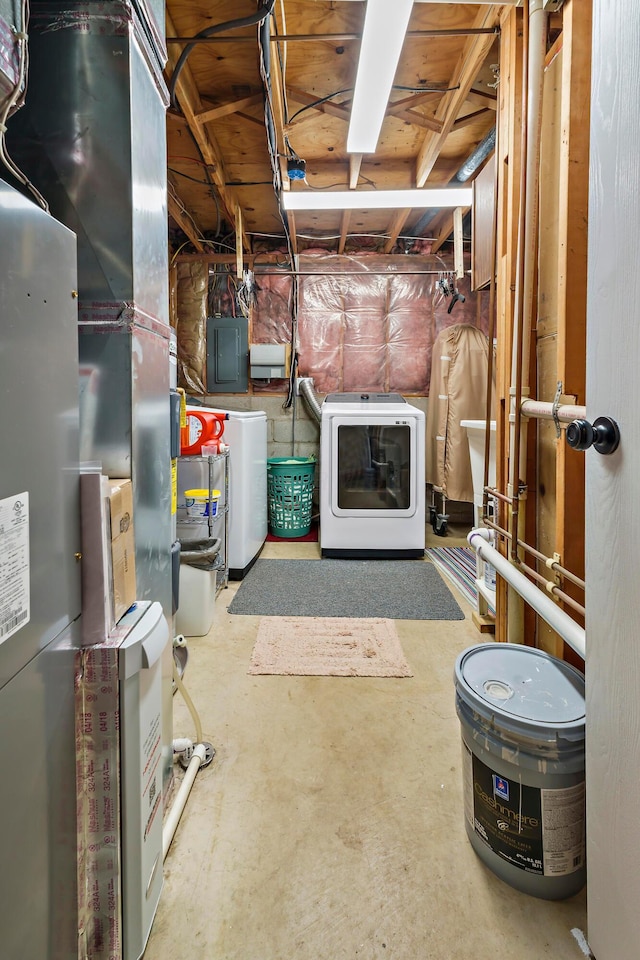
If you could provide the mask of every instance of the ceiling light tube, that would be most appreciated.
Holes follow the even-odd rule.
[[[406,33],[413,4],[412,0],[367,0],[366,10],[346,150],[353,153],[371,153],[375,152]]]
[[[460,207],[470,207],[472,202],[472,188],[469,186],[397,190],[345,191],[284,191],[282,197],[284,210],[312,210],[335,209],[341,210],[352,209],[366,210],[383,208],[397,209]]]

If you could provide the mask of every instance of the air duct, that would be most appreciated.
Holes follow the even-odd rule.
[[[312,378],[301,378],[298,382],[298,389],[300,394],[303,398],[307,407],[318,422],[320,422],[322,416],[321,407],[314,390],[314,383]]]
[[[463,183],[469,180],[495,148],[496,138],[496,130],[495,125],[487,135],[478,145],[459,169],[451,180],[450,184]],[[408,235],[416,239],[423,236],[429,224],[433,221],[440,211],[439,209],[429,209],[418,221]]]

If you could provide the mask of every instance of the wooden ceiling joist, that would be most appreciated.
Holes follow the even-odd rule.
[[[202,233],[192,215],[187,209],[185,205],[179,196],[174,186],[169,181],[168,198],[168,212],[170,216],[192,243],[196,250],[202,253],[205,248],[200,239]]]
[[[220,149],[214,137],[198,119],[198,115],[204,112],[199,92],[189,65],[185,64],[181,71],[176,87],[176,95],[190,130],[197,143],[204,162],[210,166],[212,178],[229,222],[235,225],[235,214],[237,200],[232,189],[226,186],[227,179]],[[169,64],[172,72],[180,55],[180,49],[176,46],[172,46],[169,51]],[[166,16],[167,31],[175,32],[168,10]],[[249,239],[243,231],[243,245],[247,251],[251,249]]]
[[[232,114],[240,112],[263,101],[263,94],[259,93],[207,109],[195,116],[196,121],[201,124],[210,122]]]
[[[418,156],[416,166],[416,183],[420,188],[424,185],[431,172],[444,143],[456,120],[483,63],[493,43],[493,35],[479,35],[468,39],[449,84],[452,90],[443,97],[436,111],[436,118],[442,120],[443,126],[440,133],[427,135]],[[498,23],[501,6],[496,4],[480,8],[473,26],[493,26]]]
[[[342,255],[344,253],[351,217],[351,211],[348,210],[343,212],[341,221],[340,232],[340,236],[338,246],[338,254]]]
[[[423,187],[433,170],[447,137],[459,115],[480,69],[486,58],[494,39],[492,34],[477,34],[468,39],[448,85],[452,89],[442,97],[434,117],[443,124],[439,132],[428,132],[416,160],[416,187]],[[498,23],[502,5],[492,4],[481,7],[474,23],[475,28],[495,27]],[[389,252],[393,248],[410,212],[408,210],[404,220],[398,217],[394,223],[397,233],[391,236],[385,248],[385,252]]]
[[[349,161],[349,189],[356,190],[359,178],[363,159],[363,154],[359,153],[357,154],[350,154]]]
[[[458,118],[452,125],[452,131],[458,130],[485,117],[492,112],[490,109],[485,107],[464,116]]]

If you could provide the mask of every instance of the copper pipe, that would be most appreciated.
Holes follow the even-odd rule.
[[[519,560],[516,566],[532,579],[540,583],[545,585],[545,590],[556,596],[583,616],[585,615],[585,608],[572,598],[561,590],[558,586],[554,584],[550,587],[547,585],[553,582],[547,580],[531,567]]]
[[[511,505],[513,502],[513,498],[507,495],[503,494],[496,489],[486,486],[484,492],[501,501]]]
[[[578,587],[584,590],[586,586],[585,581],[581,579],[562,566],[561,564],[547,557],[542,553],[522,540],[518,540],[518,545],[538,559],[543,562],[552,569],[560,574]]]
[[[507,540],[511,540],[511,534],[505,529],[501,527],[490,519],[485,519],[485,526],[497,532],[501,536]]]

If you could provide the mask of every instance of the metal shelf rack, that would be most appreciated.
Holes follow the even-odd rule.
[[[209,512],[206,518],[195,518],[186,516],[186,503],[178,495],[178,521],[181,526],[203,527],[205,520],[209,537],[221,536],[221,546],[219,554],[219,564],[216,568],[216,594],[228,585],[229,573],[228,555],[229,525],[229,449],[216,454],[208,456],[195,455],[178,457],[178,490],[197,485],[195,480],[180,484],[180,465],[192,463],[197,466],[193,472],[197,473],[206,464],[206,477],[201,484],[203,489],[208,489]],[[221,489],[221,496],[218,501],[216,515],[212,516],[211,505],[214,501],[213,489]],[[215,484],[218,464],[222,464],[222,481],[219,487]],[[203,466],[198,468],[198,463]]]

